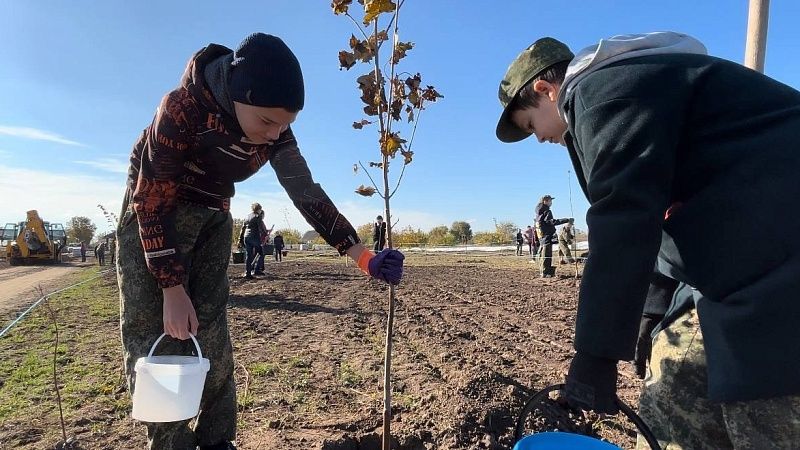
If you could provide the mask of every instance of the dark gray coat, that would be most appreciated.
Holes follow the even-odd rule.
[[[772,79],[734,63],[703,55],[674,54],[641,57],[618,62],[587,75],[561,102],[569,125],[565,140],[583,191],[591,204],[587,216],[591,253],[583,275],[576,328],[575,349],[597,356],[623,360],[632,359],[649,278],[660,247],[662,230],[668,237],[661,255],[680,271],[680,280],[698,289],[697,307],[706,348],[709,376],[709,397],[715,401],[739,401],[800,393],[800,258],[800,241],[796,234],[800,227],[800,92]],[[665,209],[680,202],[665,222]]]

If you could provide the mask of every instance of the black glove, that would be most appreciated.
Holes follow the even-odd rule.
[[[598,413],[605,413],[614,414],[618,412],[618,407],[616,402],[617,360],[602,358],[578,352],[572,360],[566,380],[564,395],[570,406],[586,410],[592,410]]]
[[[637,376],[641,379],[645,379],[647,365],[651,358],[652,342],[651,334],[653,330],[663,318],[663,315],[646,314],[641,318],[639,333],[637,341],[634,362]]]

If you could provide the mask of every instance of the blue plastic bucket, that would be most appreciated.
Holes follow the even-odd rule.
[[[543,432],[523,437],[527,418],[533,412],[535,408],[548,398],[550,393],[563,390],[565,384],[558,384],[549,386],[535,393],[528,399],[518,417],[513,438],[518,441],[512,450],[568,450],[572,449],[589,450],[621,450],[618,446],[585,435],[560,432]],[[631,421],[652,450],[661,450],[660,445],[650,429],[638,415],[626,404],[620,399],[616,397],[616,403],[621,413]]]
[[[516,443],[512,450],[614,450],[621,450],[618,446],[587,436],[555,431],[557,432],[543,432],[527,436]]]

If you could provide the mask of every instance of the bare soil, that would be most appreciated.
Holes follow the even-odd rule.
[[[537,279],[534,265],[510,256],[437,256],[411,260],[404,283],[399,289],[395,324],[393,433],[402,449],[510,448],[516,416],[528,394],[538,389],[562,381],[572,353],[572,338],[578,288],[571,267],[562,269],[563,278]],[[242,434],[239,441],[246,448],[296,448],[323,440],[325,449],[376,448],[380,431],[383,345],[388,288],[338,264],[287,262],[270,268],[271,275],[262,281],[233,280],[231,319],[238,361],[248,368],[260,363],[275,364],[277,376],[252,377],[249,389],[269,394],[252,400],[240,420],[255,432]],[[630,404],[635,404],[640,385],[626,366],[621,377],[621,396]],[[633,434],[622,431],[614,420],[605,420],[603,434],[619,444],[633,447]]]
[[[67,275],[74,274],[86,267],[91,266],[91,263],[76,263],[72,262],[53,265],[38,265],[10,266],[3,260],[0,264],[0,319],[7,319],[9,315],[25,308],[41,296],[41,292],[48,293],[67,286],[68,279]]]
[[[511,449],[514,423],[524,402],[532,392],[563,380],[572,352],[572,339],[578,287],[571,267],[559,268],[561,277],[541,280],[526,259],[505,255],[408,255],[406,277],[399,288],[394,337],[392,433],[398,449]],[[388,288],[384,284],[368,279],[338,257],[298,258],[289,257],[283,263],[267,265],[268,276],[249,281],[241,278],[242,265],[232,265],[229,321],[235,354],[239,409],[239,449],[284,449],[365,450],[380,449],[383,357]],[[79,362],[102,363],[110,387],[101,392],[82,396],[82,402],[66,412],[68,429],[85,449],[145,448],[144,428],[129,418],[127,393],[119,375],[120,345],[108,339],[118,339],[117,325],[110,316],[80,327],[80,333],[98,336],[95,340],[81,344],[93,350]],[[37,412],[35,418],[21,410],[17,416],[0,421],[0,447],[27,448],[51,448],[60,431],[56,414]],[[635,436],[630,423],[617,417],[590,417],[592,432],[624,448],[634,448]],[[641,385],[625,362],[621,364],[619,394],[628,404],[635,405]],[[110,276],[103,283],[113,297],[114,278]],[[542,429],[550,427],[546,420],[537,422]]]

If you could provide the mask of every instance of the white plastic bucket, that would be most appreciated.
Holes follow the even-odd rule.
[[[133,403],[132,418],[147,422],[171,422],[189,419],[198,414],[206,376],[210,366],[209,360],[203,357],[198,343],[194,336],[190,336],[197,350],[197,357],[169,355],[152,356],[156,347],[166,334],[162,334],[154,343],[147,357],[140,357],[135,364],[136,377],[132,401]]]

